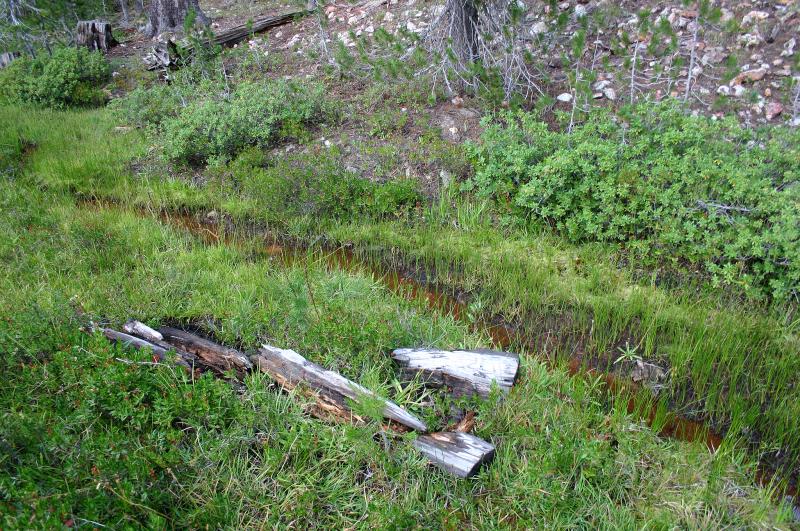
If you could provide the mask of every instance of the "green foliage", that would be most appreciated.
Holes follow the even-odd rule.
[[[14,61],[6,68],[0,71],[0,96],[12,102],[33,104],[39,106],[61,109],[71,106],[96,106],[104,103],[105,96],[98,86],[108,80],[110,75],[110,64],[100,52],[91,52],[83,48],[62,47],[55,50],[52,55],[40,54],[35,58],[20,58]]]
[[[767,295],[782,300],[795,297],[800,287],[800,233],[798,229],[800,197],[795,183],[800,178],[799,133],[777,127],[769,132],[749,131],[730,121],[719,122],[688,116],[676,107],[639,107],[621,120],[599,110],[570,134],[551,131],[531,114],[505,113],[499,122],[488,123],[481,144],[469,148],[477,171],[464,187],[505,202],[520,215],[549,223],[573,242],[595,241],[621,242],[641,256],[706,269],[718,283],[738,285],[755,295]]]
[[[275,222],[284,222],[296,216],[310,216],[317,220],[324,219],[351,219],[363,216],[384,217],[401,217],[407,214],[423,199],[415,179],[403,179],[379,183],[362,178],[343,169],[335,153],[316,153],[311,157],[289,161],[280,161],[271,166],[264,167],[264,155],[253,148],[243,152],[220,176],[218,187],[224,195],[237,195],[244,205],[255,204]]]
[[[134,91],[126,102],[119,105],[126,116],[138,125],[150,125],[151,134],[163,140],[165,157],[173,162],[196,165],[215,160],[229,160],[248,146],[267,147],[281,140],[292,139],[303,140],[308,136],[306,126],[329,115],[329,106],[324,102],[322,86],[282,81],[255,83],[245,82],[236,86],[229,95],[218,82],[207,80],[198,84],[176,89],[160,86]]]

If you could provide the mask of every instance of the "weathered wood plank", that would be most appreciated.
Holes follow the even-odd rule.
[[[252,359],[254,365],[261,371],[269,375],[286,389],[293,389],[302,383],[313,391],[319,405],[327,412],[345,418],[353,416],[348,400],[357,401],[362,397],[379,398],[373,392],[335,372],[326,369],[308,360],[293,350],[280,348],[265,344]],[[381,399],[385,403],[383,414],[386,418],[423,433],[427,431],[425,423],[396,404],[388,400]]]
[[[233,369],[240,377],[252,369],[252,364],[246,356],[238,350],[220,345],[204,338],[188,332],[170,327],[163,327],[157,332],[162,335],[164,342],[197,356],[203,364],[220,373]]]
[[[419,372],[428,384],[435,386],[449,386],[455,396],[469,396],[475,394],[486,398],[491,390],[492,382],[496,382],[501,391],[507,394],[515,382],[519,366],[518,354],[482,349],[467,351],[460,350],[450,351],[427,349],[400,348],[393,351],[391,356],[400,366],[406,377],[412,377]]]
[[[469,478],[477,473],[482,464],[489,463],[495,456],[495,447],[482,439],[467,433],[457,432],[438,432],[427,435],[421,435],[413,442],[413,446],[432,462],[444,470],[462,478]]]

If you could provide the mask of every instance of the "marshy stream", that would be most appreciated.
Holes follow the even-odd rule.
[[[553,368],[558,363],[521,329],[497,320],[473,316],[464,297],[453,296],[429,282],[425,275],[379,265],[379,261],[362,258],[352,248],[319,245],[313,246],[281,242],[268,232],[248,229],[246,237],[263,239],[263,256],[287,267],[311,262],[322,263],[330,268],[354,272],[366,272],[397,296],[413,301],[422,301],[429,309],[468,323],[473,331],[482,332],[491,337],[494,347],[505,350],[519,350],[536,355]],[[586,366],[578,355],[567,360],[566,368],[571,376],[604,379],[609,396],[627,398],[627,411],[657,430],[660,436],[690,442],[701,441],[713,452],[722,444],[723,436],[713,430],[705,423],[669,412],[665,417],[655,400],[643,407],[636,396],[643,386],[626,377]],[[156,214],[164,223],[184,229],[207,244],[223,243],[236,245],[238,236],[215,219],[202,220],[197,215],[163,211]],[[760,485],[769,487],[780,475],[773,469],[761,462],[755,478]],[[795,482],[791,481],[778,492],[793,499],[795,518],[800,522],[800,509]],[[87,198],[81,202],[93,209],[127,209],[113,202]],[[140,215],[151,215],[144,210],[132,211]]]

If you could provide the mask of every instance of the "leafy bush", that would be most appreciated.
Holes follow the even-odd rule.
[[[621,120],[599,110],[571,134],[552,132],[532,114],[507,112],[496,123],[487,123],[482,143],[468,148],[477,172],[464,188],[506,203],[516,213],[549,223],[570,240],[622,242],[644,259],[667,259],[677,265],[704,268],[719,283],[740,286],[754,294],[768,295],[784,300],[796,296],[800,287],[800,187],[800,132],[777,128],[767,131],[746,130],[733,121],[720,122],[689,116],[674,106],[640,107]]]
[[[14,61],[5,69],[0,72],[0,92],[4,98],[16,103],[30,103],[40,106],[61,109],[71,106],[94,106],[102,104],[106,99],[99,86],[110,78],[110,64],[100,52],[91,52],[83,48],[62,47],[55,50],[52,55],[41,54],[35,58],[21,58]]]
[[[140,126],[149,126],[154,134],[163,139],[164,154],[170,161],[192,165],[207,163],[213,160],[225,161],[233,158],[249,146],[266,147],[277,141],[291,138],[302,139],[308,135],[306,125],[327,115],[329,107],[325,104],[321,86],[282,81],[256,83],[245,82],[237,85],[229,95],[224,86],[214,81],[168,87],[158,86],[134,91],[119,108],[129,120]]]

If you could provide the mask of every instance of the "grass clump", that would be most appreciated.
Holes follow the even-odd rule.
[[[471,152],[476,168],[474,177],[465,183],[465,188],[507,204],[515,214],[553,227],[571,242],[622,242],[636,257],[681,268],[703,269],[719,284],[738,287],[753,297],[766,296],[780,301],[795,300],[800,288],[800,239],[798,209],[800,202],[796,182],[800,176],[800,135],[795,131],[775,127],[767,132],[748,130],[731,121],[716,121],[690,116],[675,106],[639,107],[619,119],[604,111],[593,111],[587,122],[569,132],[552,131],[532,114],[506,112],[498,122],[487,123],[481,143],[472,146]]]
[[[0,71],[0,95],[7,101],[57,109],[62,109],[73,106],[81,107],[96,106],[105,103],[105,96],[99,86],[110,79],[110,64],[101,52],[89,52],[86,48],[58,47],[51,55],[42,53],[34,58],[20,58],[14,61],[6,68]]]

